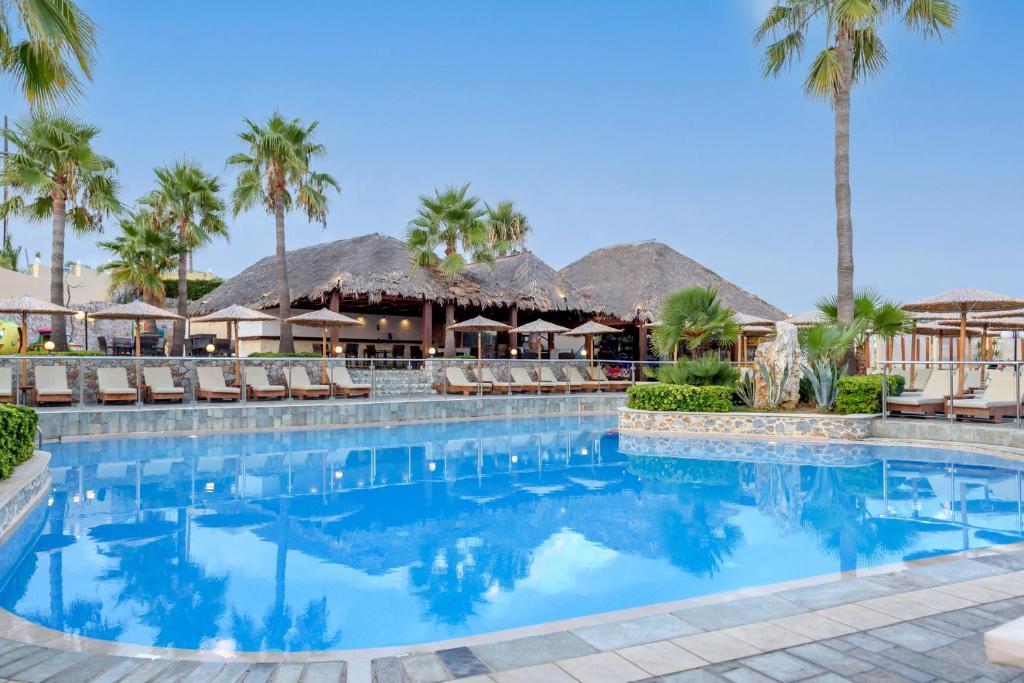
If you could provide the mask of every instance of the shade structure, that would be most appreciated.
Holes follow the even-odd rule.
[[[235,376],[241,380],[240,365],[239,321],[274,321],[278,319],[267,314],[239,305],[231,305],[204,316],[192,318],[192,322],[208,323],[225,322],[230,324],[233,330],[235,345]]]
[[[1021,315],[987,319],[980,316],[978,318],[982,321],[989,323],[990,329],[997,331],[1009,331],[1013,332],[1013,358],[1014,362],[1018,361],[1024,353],[1024,349],[1018,343],[1020,336],[1020,331],[1024,330],[1024,311],[1012,311],[1012,313],[1020,313]]]
[[[519,334],[545,334],[550,335],[568,332],[568,328],[538,318],[531,322],[512,329],[509,331]],[[537,352],[537,361],[541,356],[540,345],[538,343]]]
[[[593,337],[597,334],[618,334],[622,330],[593,321],[589,321],[564,333],[566,336],[584,336],[588,358],[593,365],[594,357]]]
[[[736,347],[736,354],[737,362],[743,363],[746,362],[747,352],[747,331],[755,333],[762,332],[767,332],[774,328],[776,322],[769,319],[744,313],[734,312],[732,317],[734,322],[740,326],[740,333]]]
[[[327,357],[328,353],[327,344],[327,332],[329,328],[358,325],[359,321],[343,314],[332,311],[327,308],[323,308],[317,311],[308,312],[288,318],[284,322],[295,325],[306,326],[319,326],[322,330],[322,383],[327,384]]]
[[[904,310],[921,312],[958,313],[960,329],[958,352],[958,360],[960,364],[957,395],[962,397],[964,390],[965,368],[963,364],[967,334],[967,319],[969,313],[988,311],[1004,311],[1018,309],[1024,307],[1024,299],[969,287],[949,290],[933,296],[903,305]]]
[[[482,316],[477,316],[471,319],[447,326],[449,330],[460,332],[473,332],[477,333],[477,364],[479,369],[482,362],[482,335],[478,333],[490,331],[507,331],[511,329],[511,326]]]
[[[24,356],[27,351],[27,341],[28,333],[27,324],[28,316],[33,314],[42,315],[73,315],[77,312],[63,306],[26,295],[21,295],[0,300],[0,314],[14,314],[19,316],[21,333],[20,346],[20,354]],[[27,361],[23,359],[21,365],[21,383],[23,387],[27,382]]]
[[[182,320],[182,317],[165,309],[145,303],[139,300],[114,306],[89,314],[92,319],[113,319],[132,320],[135,324],[135,354],[138,358],[141,354],[141,336],[140,323],[144,320]]]
[[[738,312],[734,312],[732,317],[735,323],[736,323],[742,327],[773,327],[776,321],[761,317]]]
[[[789,317],[784,321],[798,327],[805,326],[811,326],[827,322],[826,316],[819,310],[813,310]]]

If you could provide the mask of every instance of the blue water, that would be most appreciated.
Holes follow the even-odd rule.
[[[52,445],[53,496],[0,551],[1,606],[44,626],[86,636],[145,645],[251,651],[368,647],[431,641],[1020,540],[1019,472],[1016,465],[967,453],[912,448],[636,438],[613,433],[614,417],[594,417],[477,421],[399,427],[88,441]],[[678,451],[684,458],[651,454]]]

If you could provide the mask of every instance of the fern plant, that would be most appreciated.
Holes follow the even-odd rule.
[[[839,388],[838,381],[844,374],[833,362],[826,360],[819,360],[803,367],[803,375],[810,385],[812,389],[815,401],[820,410],[831,410],[838,395]]]
[[[790,368],[788,364],[783,368],[781,373],[776,373],[775,368],[769,369],[762,360],[757,360],[757,366],[760,374],[765,385],[765,399],[763,409],[771,411],[777,410],[783,399],[785,394],[785,388],[789,378],[790,372]]]

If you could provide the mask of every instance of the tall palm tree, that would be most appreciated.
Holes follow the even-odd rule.
[[[488,238],[496,256],[504,256],[521,251],[525,248],[527,235],[533,229],[526,216],[515,209],[511,201],[498,202],[494,207],[485,204],[488,233]]]
[[[64,249],[66,225],[69,221],[73,229],[80,233],[101,229],[103,217],[121,212],[122,206],[118,198],[118,184],[114,176],[115,166],[112,160],[99,154],[92,145],[100,129],[62,114],[51,114],[42,111],[27,115],[4,134],[18,148],[8,158],[0,183],[11,188],[15,193],[0,205],[0,218],[7,215],[22,215],[33,221],[52,220],[51,276],[51,303],[65,305],[64,278]],[[58,350],[67,350],[65,318],[57,314],[52,319],[52,338]]]
[[[111,280],[111,294],[129,293],[153,305],[161,306],[165,303],[166,293],[162,275],[175,265],[178,243],[172,231],[151,210],[143,209],[132,213],[120,221],[121,233],[112,240],[99,242],[98,246],[110,252],[112,259],[98,268],[108,273]]]
[[[766,44],[762,73],[767,77],[777,77],[802,56],[808,32],[819,27],[824,28],[823,47],[814,57],[804,84],[804,91],[814,98],[829,98],[834,111],[834,159],[837,253],[837,320],[848,324],[854,321],[854,268],[849,155],[851,92],[854,85],[881,71],[887,61],[886,49],[879,36],[880,27],[887,18],[898,18],[909,28],[928,36],[937,36],[953,27],[958,13],[957,5],[951,0],[778,0],[755,33],[755,44]]]
[[[407,243],[418,266],[439,268],[446,276],[453,277],[470,262],[493,263],[494,257],[488,222],[484,220],[486,209],[480,207],[478,197],[468,195],[470,184],[466,183],[460,187],[448,186],[443,191],[435,189],[434,196],[420,195],[420,208],[415,219],[410,222],[407,231]],[[443,251],[443,256],[438,254],[439,249]]]
[[[0,70],[9,77],[32,105],[50,105],[63,98],[73,97],[82,91],[77,71],[87,78],[91,78],[95,46],[95,25],[83,11],[71,0],[13,0],[0,3]]]
[[[717,291],[713,288],[694,286],[673,293],[665,301],[662,307],[662,320],[652,335],[655,348],[663,358],[678,359],[678,350],[681,344],[694,360],[698,357],[702,349],[712,343],[728,346],[738,339],[740,327],[733,318],[733,311],[721,305]]]
[[[142,200],[143,204],[151,207],[176,232],[177,270],[177,314],[184,319],[175,321],[171,349],[172,355],[182,355],[184,350],[185,319],[188,308],[188,296],[187,283],[190,253],[208,244],[218,236],[227,239],[229,231],[224,219],[225,203],[220,197],[221,185],[217,177],[206,173],[195,163],[185,160],[169,166],[155,168],[158,187]]]
[[[262,126],[245,118],[246,129],[238,137],[249,146],[247,152],[232,155],[227,162],[240,170],[232,196],[232,206],[235,217],[243,211],[261,206],[275,217],[276,241],[276,287],[279,300],[280,334],[280,352],[294,352],[294,345],[291,327],[283,322],[290,315],[290,296],[286,260],[285,233],[285,213],[296,207],[302,210],[309,220],[316,220],[325,225],[328,212],[327,190],[341,191],[340,185],[331,175],[311,170],[311,162],[325,156],[326,148],[313,140],[318,121],[305,126],[299,119],[286,119],[276,112]]]

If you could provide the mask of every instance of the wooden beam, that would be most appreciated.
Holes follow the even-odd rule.
[[[340,341],[340,332],[339,327],[331,327],[330,334],[330,346],[328,350],[328,355],[334,356],[334,348],[338,346]],[[335,313],[340,313],[340,294],[338,290],[331,291],[329,302],[329,310]]]
[[[512,328],[518,327],[518,306],[514,305],[510,307],[508,323]],[[509,332],[509,349],[518,348],[519,341],[518,338],[518,333]]]
[[[429,358],[429,350],[433,345],[433,302],[430,300],[424,300],[422,304],[422,333],[421,346],[423,358]]]

